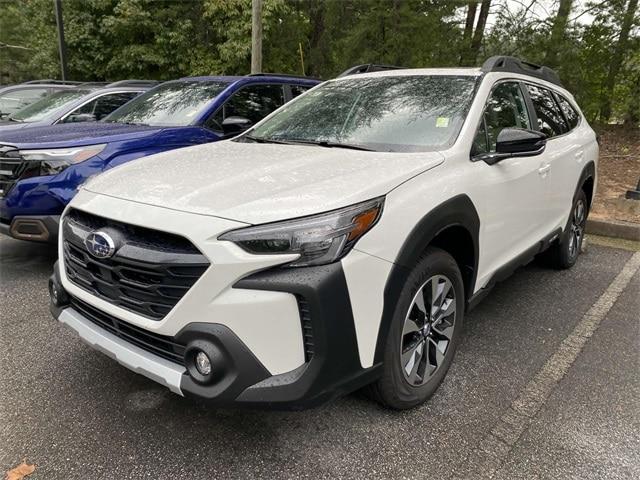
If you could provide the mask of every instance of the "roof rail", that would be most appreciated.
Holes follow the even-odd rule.
[[[254,73],[246,75],[249,77],[272,76],[290,78],[302,79],[315,80],[320,80],[319,78],[306,76],[304,75],[289,74],[273,73]]]
[[[492,56],[485,61],[480,69],[484,72],[504,72],[517,73],[541,79],[557,85],[563,87],[559,77],[556,71],[548,67],[539,65],[524,61],[512,56]]]
[[[405,69],[406,67],[395,66],[391,65],[381,64],[375,64],[371,63],[369,64],[365,64],[354,66],[344,71],[336,77],[337,78],[350,75],[357,74],[390,70],[394,70]]]
[[[66,81],[51,79],[42,79],[40,80],[35,80],[24,82],[21,83],[24,84],[46,84],[67,85],[78,85],[82,83],[83,82],[73,81]]]
[[[151,80],[143,80],[130,79],[126,80],[122,80],[106,84],[106,88],[121,87],[152,87],[159,84],[159,81]]]

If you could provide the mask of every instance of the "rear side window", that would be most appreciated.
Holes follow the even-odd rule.
[[[291,92],[292,98],[294,98],[298,96],[307,91],[310,87],[303,86],[297,85],[290,85]]]
[[[527,88],[533,104],[538,121],[539,130],[550,138],[567,132],[568,128],[557,104],[550,90],[540,87],[528,84]]]
[[[530,129],[531,125],[527,111],[525,99],[518,83],[514,82],[503,82],[495,86],[486,104],[481,124],[474,140],[472,155],[496,151],[497,136],[505,128],[513,128]]]
[[[569,102],[569,101],[562,96],[557,94],[556,98],[558,99],[558,102],[569,124],[569,128],[572,129],[576,127],[579,123],[580,117],[578,113],[574,108]]]
[[[254,124],[258,122],[285,103],[283,85],[251,85],[243,88],[234,94],[206,123],[207,126],[216,130],[222,130],[222,123],[226,118],[234,116],[246,118]]]

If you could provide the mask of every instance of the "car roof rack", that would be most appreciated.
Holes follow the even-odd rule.
[[[563,86],[556,71],[548,67],[539,65],[521,60],[515,57],[509,56],[492,56],[485,61],[480,69],[484,72],[502,72],[517,73],[541,79],[562,87]]]
[[[383,64],[376,64],[371,63],[367,64],[363,64],[354,66],[344,71],[336,77],[338,78],[350,75],[391,70],[398,70],[407,68],[398,66]]]
[[[271,73],[253,73],[246,76],[251,77],[272,76],[281,77],[298,79],[313,80],[319,80],[319,78],[302,75],[293,74]]]
[[[157,85],[161,82],[153,80],[143,80],[130,79],[126,80],[122,80],[106,84],[106,88],[121,87],[152,87]]]
[[[40,80],[34,80],[30,81],[22,82],[22,84],[46,84],[67,85],[78,85],[82,83],[83,82],[73,81],[66,81],[51,79],[42,79]]]

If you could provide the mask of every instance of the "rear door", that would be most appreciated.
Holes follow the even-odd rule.
[[[536,120],[536,128],[547,136],[547,144],[544,153],[540,156],[543,160],[540,167],[541,176],[545,179],[543,202],[553,229],[564,228],[571,205],[577,181],[576,172],[576,161],[580,163],[584,154],[578,137],[569,124],[558,103],[557,98],[551,90],[535,84],[527,83],[526,87],[531,100]]]

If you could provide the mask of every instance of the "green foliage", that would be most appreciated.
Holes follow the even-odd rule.
[[[250,67],[251,39],[251,0],[62,0],[70,78],[82,80],[113,80],[125,78],[169,79],[189,75],[246,74]],[[302,73],[299,46],[303,49],[306,74],[328,78],[355,64],[374,62],[420,67],[457,65],[465,48],[462,37],[467,0],[263,0],[263,71]],[[590,119],[597,118],[615,50],[628,0],[572,2],[588,12],[589,24],[575,21],[580,12],[570,11],[560,45],[550,46],[556,12],[534,15],[535,3],[492,0],[492,20],[483,37],[479,58],[497,54],[510,54],[538,63],[551,61]],[[0,0],[0,83],[13,82],[36,78],[54,78],[60,76],[53,0]],[[636,14],[611,99],[615,119],[638,119],[639,113],[640,56],[639,19]]]

